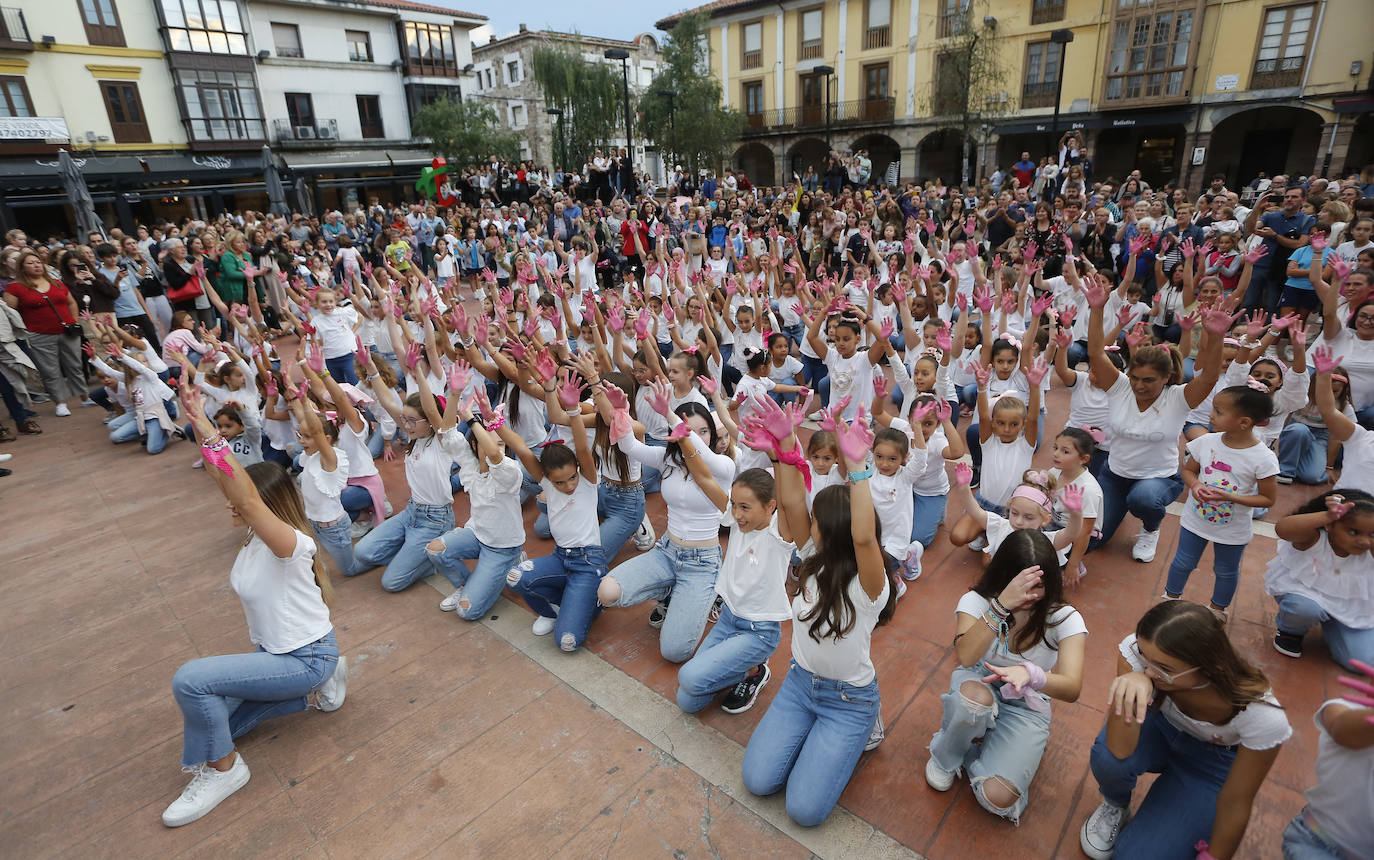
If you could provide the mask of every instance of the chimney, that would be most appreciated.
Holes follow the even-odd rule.
[[[494,33],[489,36],[489,44],[493,44],[498,41],[498,37]]]
[[[519,33],[523,33],[527,32],[527,28],[526,24],[522,23],[519,26]]]

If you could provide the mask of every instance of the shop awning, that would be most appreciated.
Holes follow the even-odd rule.
[[[341,170],[386,169],[396,166],[410,166],[430,163],[433,157],[428,151],[414,149],[398,150],[341,150],[306,152],[290,152],[282,154],[287,166],[297,171],[332,172]]]
[[[1090,129],[1143,127],[1182,124],[1192,121],[1193,116],[1192,109],[1162,111],[1119,111],[1109,112],[1061,114],[1057,127],[1061,134],[1068,131]],[[995,132],[1000,135],[1035,133],[1050,133],[1053,122],[1053,116],[1038,116],[1031,118],[1012,119],[995,126]]]
[[[141,182],[150,179],[187,178],[212,181],[216,176],[237,177],[262,173],[258,157],[188,154],[147,155],[143,156],[121,155],[108,156],[73,154],[73,159],[91,184],[107,184],[115,180]],[[7,159],[0,163],[0,184],[11,188],[28,187],[35,188],[58,187],[61,183],[58,173],[58,157],[54,155],[22,159]]]

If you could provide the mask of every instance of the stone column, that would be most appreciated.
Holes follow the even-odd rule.
[[[1345,164],[1357,119],[1356,115],[1338,115],[1337,122],[1324,124],[1319,139],[1314,166],[1310,175],[1324,177],[1330,176],[1332,170],[1340,171]],[[1331,153],[1329,161],[1327,157],[1328,147]],[[1335,134],[1334,143],[1332,139],[1333,129]]]

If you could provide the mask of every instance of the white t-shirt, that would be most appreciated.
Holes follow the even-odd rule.
[[[789,354],[781,366],[775,365],[770,361],[768,367],[768,376],[776,383],[792,385],[796,385],[796,375],[803,371],[803,364],[796,358]]]
[[[813,506],[816,495],[822,490],[830,486],[841,485],[846,482],[846,477],[841,466],[837,463],[832,465],[829,472],[825,473],[816,472],[813,468],[812,477],[812,485],[808,493],[807,505],[809,511]]]
[[[334,523],[347,513],[340,502],[340,496],[347,483],[350,465],[347,453],[336,447],[334,451],[337,461],[335,469],[331,473],[323,469],[320,452],[304,455],[300,482],[306,518],[315,523]]]
[[[314,577],[313,564],[316,548],[314,539],[296,530],[296,543],[289,558],[280,558],[256,535],[239,551],[230,574],[230,584],[243,605],[251,641],[273,654],[286,654],[320,639],[333,629],[329,611]]]
[[[869,481],[873,504],[882,528],[883,550],[900,561],[905,557],[913,527],[914,510],[913,485],[916,479],[924,470],[926,463],[924,452],[917,450],[909,452],[905,463],[891,476],[884,475],[875,469]]]
[[[870,651],[872,632],[889,597],[890,583],[885,579],[882,591],[876,599],[870,598],[864,589],[860,577],[856,574],[847,586],[847,593],[854,607],[855,619],[853,627],[843,638],[823,638],[819,643],[809,635],[809,624],[825,623],[817,617],[805,622],[800,619],[811,611],[819,598],[815,579],[809,579],[792,601],[793,628],[791,637],[793,658],[803,670],[828,679],[858,686],[866,686],[876,678]],[[800,552],[804,559],[815,553],[814,543],[809,541]]]
[[[1325,836],[1351,857],[1374,857],[1374,830],[1368,823],[1374,819],[1374,747],[1355,749],[1342,746],[1328,732],[1323,721],[1323,711],[1333,705],[1356,709],[1361,705],[1345,699],[1332,699],[1323,703],[1312,718],[1319,732],[1318,756],[1316,764],[1317,783],[1306,792],[1309,812]]]
[[[1374,494],[1374,433],[1356,423],[1353,433],[1342,445],[1343,457],[1339,486],[1357,489]]]
[[[1251,495],[1256,492],[1258,480],[1278,475],[1278,458],[1268,447],[1258,443],[1243,449],[1230,448],[1224,442],[1222,433],[1209,433],[1189,442],[1186,447],[1187,453],[1201,465],[1200,477],[1202,483],[1233,494]],[[1253,533],[1252,509],[1228,501],[1203,503],[1190,489],[1180,522],[1181,527],[1207,540],[1224,545],[1243,545],[1249,542]]]
[[[942,426],[937,426],[929,438],[924,449],[918,448],[913,444],[910,450],[908,462],[914,460],[923,460],[920,471],[913,484],[913,491],[918,495],[931,497],[947,495],[950,486],[945,464],[944,451],[949,445]],[[902,431],[913,441],[918,430],[904,419],[892,419],[891,426]]]
[[[776,513],[767,528],[744,532],[736,525],[732,527],[714,588],[735,616],[748,621],[786,621],[792,617],[786,589],[786,580],[794,545],[781,537],[778,527],[778,519]]]
[[[412,450],[405,458],[405,473],[407,483],[411,490],[412,501],[421,505],[451,505],[453,496],[450,475],[452,465],[459,455],[460,447],[468,444],[455,427],[431,437],[415,440]]]
[[[1110,401],[1107,393],[1092,384],[1088,373],[1083,371],[1074,371],[1075,381],[1071,387],[1070,412],[1066,426],[1080,428],[1084,426],[1097,427],[1108,437],[1097,446],[1105,451],[1109,448],[1111,431],[1110,424]]]
[[[378,469],[368,447],[368,432],[366,426],[362,432],[355,431],[345,422],[339,426],[339,437],[337,447],[343,450],[347,456],[348,467],[347,474],[348,478],[359,478],[378,474]]]
[[[338,306],[330,313],[326,314],[317,310],[312,311],[310,319],[322,339],[324,358],[331,359],[341,357],[356,351],[356,338],[353,327],[358,321],[358,312],[352,306]]]
[[[1204,742],[1224,746],[1238,745],[1257,751],[1272,749],[1284,743],[1293,734],[1285,713],[1271,690],[1236,714],[1227,724],[1219,725],[1189,717],[1180,710],[1171,697],[1165,697],[1161,710],[1162,715],[1176,728]],[[1132,633],[1120,642],[1118,650],[1136,672],[1143,672],[1146,666],[1135,653],[1136,634]]]
[[[861,349],[848,358],[843,358],[835,347],[829,346],[823,363],[828,367],[831,387],[830,402],[836,404],[847,395],[851,397],[841,416],[846,421],[853,420],[860,406],[870,406],[873,398],[873,367],[866,352]]]
[[[1044,638],[1026,652],[1002,654],[994,641],[978,663],[986,662],[999,667],[1015,666],[1027,660],[1047,672],[1052,672],[1057,662],[1060,643],[1074,636],[1087,634],[1087,627],[1081,614],[1073,606],[1063,605],[1048,615]],[[978,618],[988,611],[991,601],[974,591],[968,591],[960,598],[955,612]],[[1008,644],[1010,648],[1016,632],[1013,628]]]
[[[1078,487],[1083,490],[1082,516],[1085,520],[1095,518],[1100,522],[1103,509],[1103,494],[1098,481],[1085,469],[1073,480],[1066,483]],[[1058,495],[1066,484],[1060,483],[1053,503],[1052,522],[1059,528],[1066,527],[1069,519],[1067,511],[1059,500]],[[1052,468],[1048,472],[1058,481],[1062,481],[1060,469]]]
[[[1374,404],[1374,339],[1362,340],[1349,327],[1342,327],[1337,336],[1329,340],[1322,338],[1313,347],[1325,345],[1337,356],[1341,356],[1341,365],[1348,371],[1352,403],[1357,412]]]
[[[466,526],[482,544],[495,548],[505,548],[523,545],[526,539],[519,492],[523,479],[522,468],[518,462],[508,457],[495,464],[489,464],[486,472],[482,473],[480,462],[466,441],[461,441],[456,453],[462,485],[470,499],[470,514]]]
[[[669,534],[685,541],[705,540],[718,537],[722,513],[691,477],[686,468],[666,461],[667,448],[648,446],[630,434],[618,440],[617,444],[631,459],[660,471],[662,475],[660,494],[667,508],[667,529]],[[690,436],[679,444],[693,446],[696,453],[706,459],[706,463],[717,483],[723,488],[732,486],[736,471],[736,463],[730,457],[710,452],[700,440]]]
[[[1347,627],[1362,630],[1374,629],[1374,559],[1369,552],[1344,556],[1337,556],[1330,544],[1327,532],[1323,528],[1313,546],[1301,551],[1288,541],[1279,539],[1276,552],[1265,571],[1265,592],[1276,597],[1292,593],[1314,602],[1330,615],[1332,619]]]
[[[995,435],[981,444],[983,459],[979,494],[992,503],[1004,506],[1009,502],[1012,493],[1021,482],[1025,471],[1030,468],[1035,449],[1021,434],[1010,443],[1004,443]]]
[[[1120,372],[1115,382],[1107,392],[1110,402],[1110,421],[1114,435],[1108,465],[1114,474],[1128,478],[1170,477],[1178,472],[1178,440],[1190,408],[1187,404],[1183,385],[1167,385],[1158,398],[1143,412],[1139,409],[1127,375]]]
[[[989,511],[985,512],[986,524],[984,530],[986,538],[986,545],[981,552],[990,559],[994,556],[1005,540],[1016,530],[1005,517]],[[1072,544],[1055,550],[1061,566],[1066,565]]]
[[[600,545],[599,521],[597,512],[598,494],[598,483],[587,479],[579,473],[577,485],[573,493],[569,494],[557,489],[547,477],[540,481],[547,509],[549,527],[556,545],[563,548],[571,548]]]

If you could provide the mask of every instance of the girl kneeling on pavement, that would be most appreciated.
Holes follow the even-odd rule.
[[[734,480],[729,499],[733,523],[715,589],[722,603],[719,617],[695,654],[678,672],[677,702],[682,710],[693,714],[705,708],[721,690],[732,690],[721,706],[728,714],[749,711],[771,676],[767,661],[780,643],[781,622],[792,618],[785,582],[796,540],[811,534],[804,482],[795,465],[806,461],[793,430],[806,414],[794,404],[784,410],[767,397],[754,400],[762,419],[745,428],[745,444],[765,454],[772,463],[777,481],[763,469],[747,469]],[[706,468],[699,471],[698,484],[724,511],[727,497]]]
[[[872,629],[892,613],[891,588],[882,550],[880,530],[867,481],[873,470],[865,463],[873,438],[861,409],[852,425],[837,421],[832,411],[823,426],[835,433],[850,485],[828,487],[815,496],[811,538],[801,551],[800,589],[793,603],[792,664],[783,685],[749,740],[741,767],[744,786],[755,795],[770,795],[786,788],[786,813],[801,826],[817,826],[827,819],[851,777],[880,713],[881,700],[870,652]]]
[[[947,792],[961,768],[968,774],[976,800],[988,811],[1018,824],[1027,804],[1027,794],[1047,744],[1051,719],[1050,698],[1072,703],[1078,699],[1082,682],[1087,629],[1080,612],[1062,602],[1063,588],[1058,553],[1050,539],[1038,530],[1014,530],[995,553],[977,584],[960,598],[956,609],[957,629],[954,644],[960,665],[951,675],[949,691],[942,696],[944,720],[933,738],[925,773],[929,786]]]
[[[184,791],[162,814],[163,824],[175,828],[199,819],[248,782],[251,773],[233,742],[265,720],[306,709],[308,694],[318,690],[317,707],[332,712],[344,702],[346,667],[338,649],[328,606],[334,594],[306,519],[302,498],[296,484],[280,466],[263,462],[247,468],[239,463],[206,416],[200,392],[184,386],[182,396],[186,414],[191,418],[211,474],[226,498],[234,524],[250,529],[230,573],[229,582],[243,604],[254,652],[195,659],[180,667],[173,678],[173,691],[184,718],[182,768],[194,776]]]
[[[1081,828],[1080,839],[1082,850],[1094,860],[1209,860],[1236,857],[1258,790],[1292,730],[1265,674],[1236,653],[1222,623],[1206,606],[1176,599],[1151,607],[1119,646],[1118,675],[1110,689],[1106,724],[1092,747],[1089,763],[1104,800]],[[1141,773],[1160,773],[1133,817],[1129,810],[1132,792]]]

